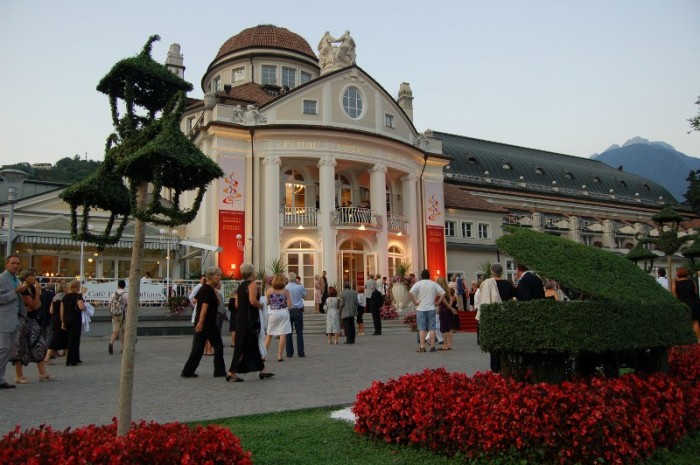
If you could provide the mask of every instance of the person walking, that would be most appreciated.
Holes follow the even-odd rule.
[[[226,378],[226,382],[244,382],[243,378],[238,377],[238,373],[246,373],[258,371],[261,380],[274,376],[274,374],[266,371],[258,343],[258,335],[261,330],[260,322],[262,305],[258,298],[258,288],[256,282],[252,279],[254,272],[253,264],[245,263],[239,268],[243,280],[239,285],[237,292],[238,308],[236,318],[236,342],[233,357]]]
[[[56,293],[52,302],[51,313],[52,335],[45,359],[46,364],[52,364],[52,360],[55,356],[59,356],[59,351],[66,351],[68,347],[68,333],[62,327],[60,312],[60,309],[66,288],[64,282],[59,282],[56,286]]]
[[[185,378],[194,378],[199,376],[195,373],[204,353],[204,348],[207,341],[211,344],[214,350],[214,377],[226,377],[226,370],[223,355],[223,343],[221,337],[221,332],[217,325],[218,308],[220,304],[220,297],[214,286],[221,282],[222,270],[216,267],[212,267],[206,270],[206,281],[196,294],[197,310],[195,319],[196,323],[194,330],[193,340],[190,354],[181,372],[181,376]]]
[[[346,344],[355,344],[355,319],[357,316],[357,292],[350,288],[349,282],[344,281],[343,286],[343,290],[339,297],[341,317],[346,338]]]
[[[416,352],[425,352],[426,334],[429,334],[430,352],[435,352],[436,307],[435,303],[438,297],[441,297],[446,293],[439,285],[430,279],[430,272],[425,268],[421,273],[421,280],[417,281],[411,288],[408,294],[410,299],[416,307],[416,314],[417,324],[419,331],[419,347]]]
[[[21,266],[21,262],[19,257],[15,255],[9,255],[5,261],[5,269],[0,275],[0,389],[8,389],[15,388],[15,385],[8,383],[5,378],[6,368],[11,357],[11,352],[14,342],[19,324],[19,315],[23,307],[23,303],[20,295],[26,290],[26,286],[21,284],[17,276]]]
[[[373,335],[381,335],[382,333],[381,310],[384,304],[384,297],[379,290],[380,289],[375,288],[372,293],[368,305],[371,312],[373,321],[374,331]]]
[[[117,281],[117,289],[110,299],[109,307],[112,325],[112,331],[108,345],[108,353],[113,356],[113,346],[115,341],[120,338],[119,337],[120,332],[121,334],[122,347],[123,346],[126,311],[128,302],[128,296],[125,290],[126,284],[125,280],[121,279]]]
[[[291,326],[296,332],[297,336],[297,351],[299,357],[305,357],[303,330],[303,321],[304,299],[307,294],[306,289],[300,284],[296,283],[297,276],[294,272],[290,272],[288,276],[288,282],[286,288],[289,292],[291,299],[291,305],[289,309]],[[287,334],[286,341],[286,349],[287,357],[290,358],[294,356],[294,345],[291,331]]]

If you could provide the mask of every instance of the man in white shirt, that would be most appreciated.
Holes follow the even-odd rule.
[[[658,277],[656,280],[664,289],[669,290],[669,285],[668,280],[666,276],[666,270],[662,268],[658,268]]]
[[[445,293],[441,286],[430,279],[429,270],[425,269],[421,273],[421,280],[415,283],[411,288],[408,295],[416,307],[416,318],[419,331],[419,338],[420,346],[416,352],[426,352],[425,344],[426,340],[426,332],[429,332],[430,352],[435,352],[436,308],[436,304]]]

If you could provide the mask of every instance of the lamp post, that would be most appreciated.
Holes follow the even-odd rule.
[[[81,287],[83,283],[84,285],[85,280],[84,269],[84,249],[85,243],[84,241],[80,241],[80,260],[79,279],[81,283]],[[90,224],[88,224],[87,228],[90,233],[93,229],[93,226]]]
[[[160,242],[166,246],[166,300],[171,296],[169,296],[170,290],[170,268],[169,264],[170,260],[170,254],[171,248],[178,244],[180,239],[177,230],[173,230],[170,234],[164,229],[160,229]]]
[[[20,170],[12,169],[5,169],[0,171],[0,176],[4,182],[8,184],[8,202],[10,206],[9,213],[6,256],[8,256],[12,254],[14,206],[18,197],[18,191],[21,186],[28,176],[26,173]]]

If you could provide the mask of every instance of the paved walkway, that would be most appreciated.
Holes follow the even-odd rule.
[[[279,364],[272,356],[267,366],[277,376],[261,382],[255,374],[242,375],[247,381],[242,383],[227,383],[221,378],[214,378],[211,357],[205,357],[198,370],[199,378],[185,379],[178,375],[189,353],[192,338],[181,336],[138,337],[133,404],[133,419],[153,420],[157,422],[192,421],[316,407],[352,404],[358,391],[369,387],[373,380],[385,380],[405,374],[443,366],[449,370],[470,374],[488,369],[488,355],[481,352],[476,344],[476,335],[472,333],[456,333],[454,350],[431,353],[416,353],[416,335],[407,331],[377,336],[358,337],[356,345],[328,345],[323,335],[310,335],[305,338],[306,358],[293,357]],[[82,366],[66,368],[63,357],[47,368],[59,379],[53,382],[38,383],[36,365],[25,366],[25,375],[32,383],[8,390],[0,390],[0,434],[4,435],[18,425],[23,429],[44,424],[61,429],[91,424],[108,424],[117,412],[120,367],[119,342],[115,347],[115,356],[107,354],[107,338],[89,337],[81,343]],[[224,339],[226,364],[230,363],[232,352],[229,339]],[[11,382],[15,370],[8,365],[8,378]]]

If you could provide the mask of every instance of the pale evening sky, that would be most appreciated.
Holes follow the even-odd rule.
[[[201,77],[222,43],[242,30],[262,23],[288,28],[305,38],[314,50],[326,29],[336,36],[349,29],[357,44],[357,63],[396,98],[401,81],[410,82],[414,96],[414,123],[419,131],[430,129],[511,144],[585,157],[636,136],[665,141],[688,155],[700,157],[700,132],[690,133],[687,119],[699,114],[695,102],[700,94],[700,0],[589,0],[585,1],[535,0],[393,1],[360,0],[339,2],[310,0],[294,3],[271,0],[262,3],[212,0],[205,2],[181,1],[1,0],[0,9],[0,164],[50,162],[76,154],[102,160],[106,136],[113,130],[107,97],[94,89],[116,61],[137,54],[152,33],[162,36],[153,49],[154,60],[164,62],[170,43],[180,43],[185,59],[185,78],[196,87],[190,96],[202,98]]]

